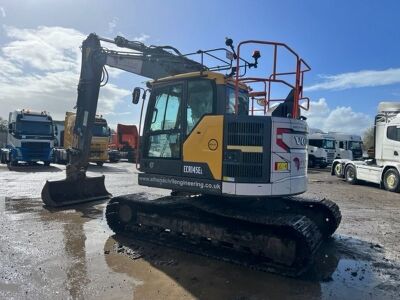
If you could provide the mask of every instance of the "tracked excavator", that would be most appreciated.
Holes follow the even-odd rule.
[[[149,46],[120,37],[110,40],[91,33],[82,44],[82,65],[78,89],[77,114],[74,132],[74,140],[65,180],[46,182],[42,192],[42,198],[46,206],[56,207],[109,198],[105,214],[109,226],[116,233],[252,267],[257,269],[292,276],[300,275],[309,267],[320,244],[335,232],[342,219],[338,206],[329,200],[311,200],[295,196],[307,190],[307,122],[300,112],[309,107],[309,99],[303,96],[304,75],[311,67],[293,50],[284,43],[254,40],[243,41],[235,48],[231,39],[226,39],[226,47],[183,54],[172,46]],[[142,135],[140,142],[138,183],[145,186],[172,190],[170,196],[157,197],[149,193],[130,194],[111,198],[104,185],[104,177],[87,177],[86,172],[92,128],[94,123],[100,87],[106,83],[108,78],[105,66],[113,67],[148,78],[147,88],[135,88],[132,94],[132,103],[137,104],[142,100],[140,123]],[[260,50],[250,49],[256,45],[272,55],[262,68]],[[110,43],[122,51],[108,50],[102,43]],[[278,58],[287,58],[282,63]]]

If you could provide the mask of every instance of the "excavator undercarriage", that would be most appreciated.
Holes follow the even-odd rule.
[[[106,211],[106,218],[109,226],[116,233],[147,241],[246,266],[259,270],[277,273],[289,276],[298,276],[310,267],[315,253],[323,240],[329,237],[338,227],[341,219],[341,215],[337,205],[329,200],[306,200],[299,197],[268,199],[234,199],[208,195],[174,196],[152,199],[150,194],[132,194],[113,198],[108,205]]]

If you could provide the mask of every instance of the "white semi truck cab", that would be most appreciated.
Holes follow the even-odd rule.
[[[323,133],[311,133],[308,138],[308,166],[311,167],[320,166],[318,167],[324,168],[332,163],[334,158],[335,152],[335,142],[333,138],[329,134]]]
[[[31,112],[33,111],[22,109],[24,110],[16,110],[9,113],[8,128],[7,143],[6,147],[1,149],[0,154],[1,163],[6,163],[10,166],[14,166],[18,164],[18,162],[23,161],[29,164],[41,161],[46,165],[50,164],[52,158],[51,153],[54,146],[54,133],[52,117],[46,112]]]
[[[331,172],[332,174],[345,179],[351,184],[355,184],[360,180],[378,184],[386,190],[396,192],[400,191],[400,102],[381,102],[378,108],[378,112],[375,118],[375,131],[374,140],[375,138],[374,158],[369,160],[361,161],[342,159],[338,159],[333,162]]]
[[[323,168],[327,167],[328,163],[327,162],[327,151],[324,149],[319,147],[308,145],[308,167],[311,168],[317,167]]]
[[[357,135],[343,133],[337,132],[328,132],[335,140],[335,160],[340,158],[344,159],[357,160],[362,160],[363,156],[363,144],[361,136]]]

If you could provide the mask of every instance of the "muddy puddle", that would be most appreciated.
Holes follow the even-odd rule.
[[[386,258],[384,246],[343,235],[336,235],[322,246],[312,269],[300,278],[289,278],[257,271],[211,259],[114,235],[107,226],[103,212],[105,204],[101,203],[82,205],[62,211],[55,210],[50,211],[42,207],[41,199],[10,199],[0,197],[0,224],[1,228],[0,243],[0,298],[56,299],[60,298],[87,299],[270,299],[400,299],[400,268],[399,263]]]

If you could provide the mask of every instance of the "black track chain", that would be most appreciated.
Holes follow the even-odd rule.
[[[303,214],[309,218],[314,221],[319,228],[324,238],[325,239],[331,236],[336,230],[339,227],[342,217],[339,207],[336,203],[330,200],[326,199],[316,200],[308,199],[300,197],[290,197],[285,199],[284,198],[284,203],[293,209],[298,211],[299,214]]]
[[[233,199],[215,196],[199,196],[193,198],[193,205],[208,211],[214,209],[213,213],[219,214],[225,212],[230,208],[230,214],[234,214],[237,211],[247,211],[252,215],[256,213],[263,215],[270,215],[278,213],[285,214],[289,214],[304,215],[314,222],[318,227],[324,239],[330,237],[337,229],[341,221],[341,214],[338,205],[332,201],[326,199],[318,200],[308,199],[300,197],[270,198],[240,198],[240,201]]]
[[[140,194],[135,194],[112,198],[106,210],[107,223],[114,232],[124,234],[136,238],[206,256],[247,266],[259,270],[277,273],[290,276],[298,276],[308,268],[311,263],[312,259],[322,240],[321,235],[317,227],[311,220],[304,216],[284,213],[265,214],[265,211],[252,211],[250,207],[240,210],[232,209],[214,201],[205,201],[208,196],[190,197],[165,197],[150,201],[146,200],[146,195]],[[251,235],[254,240],[253,231],[266,231],[265,235],[278,236],[282,239],[294,239],[301,249],[299,253],[294,266],[289,266],[266,259],[256,258],[248,252],[242,250],[235,247],[229,249],[222,243],[218,244],[218,237],[213,237],[217,242],[210,243],[207,239],[216,227],[230,223],[229,232],[234,226],[241,227],[244,222],[251,227],[246,236]],[[178,232],[163,232],[159,226],[137,226],[134,220],[131,224],[123,224],[119,219],[119,208],[124,205],[128,205],[139,214],[145,214],[147,218],[160,219],[167,218],[178,228],[189,221],[197,223],[196,235],[183,235]],[[253,245],[248,245],[250,249]]]

